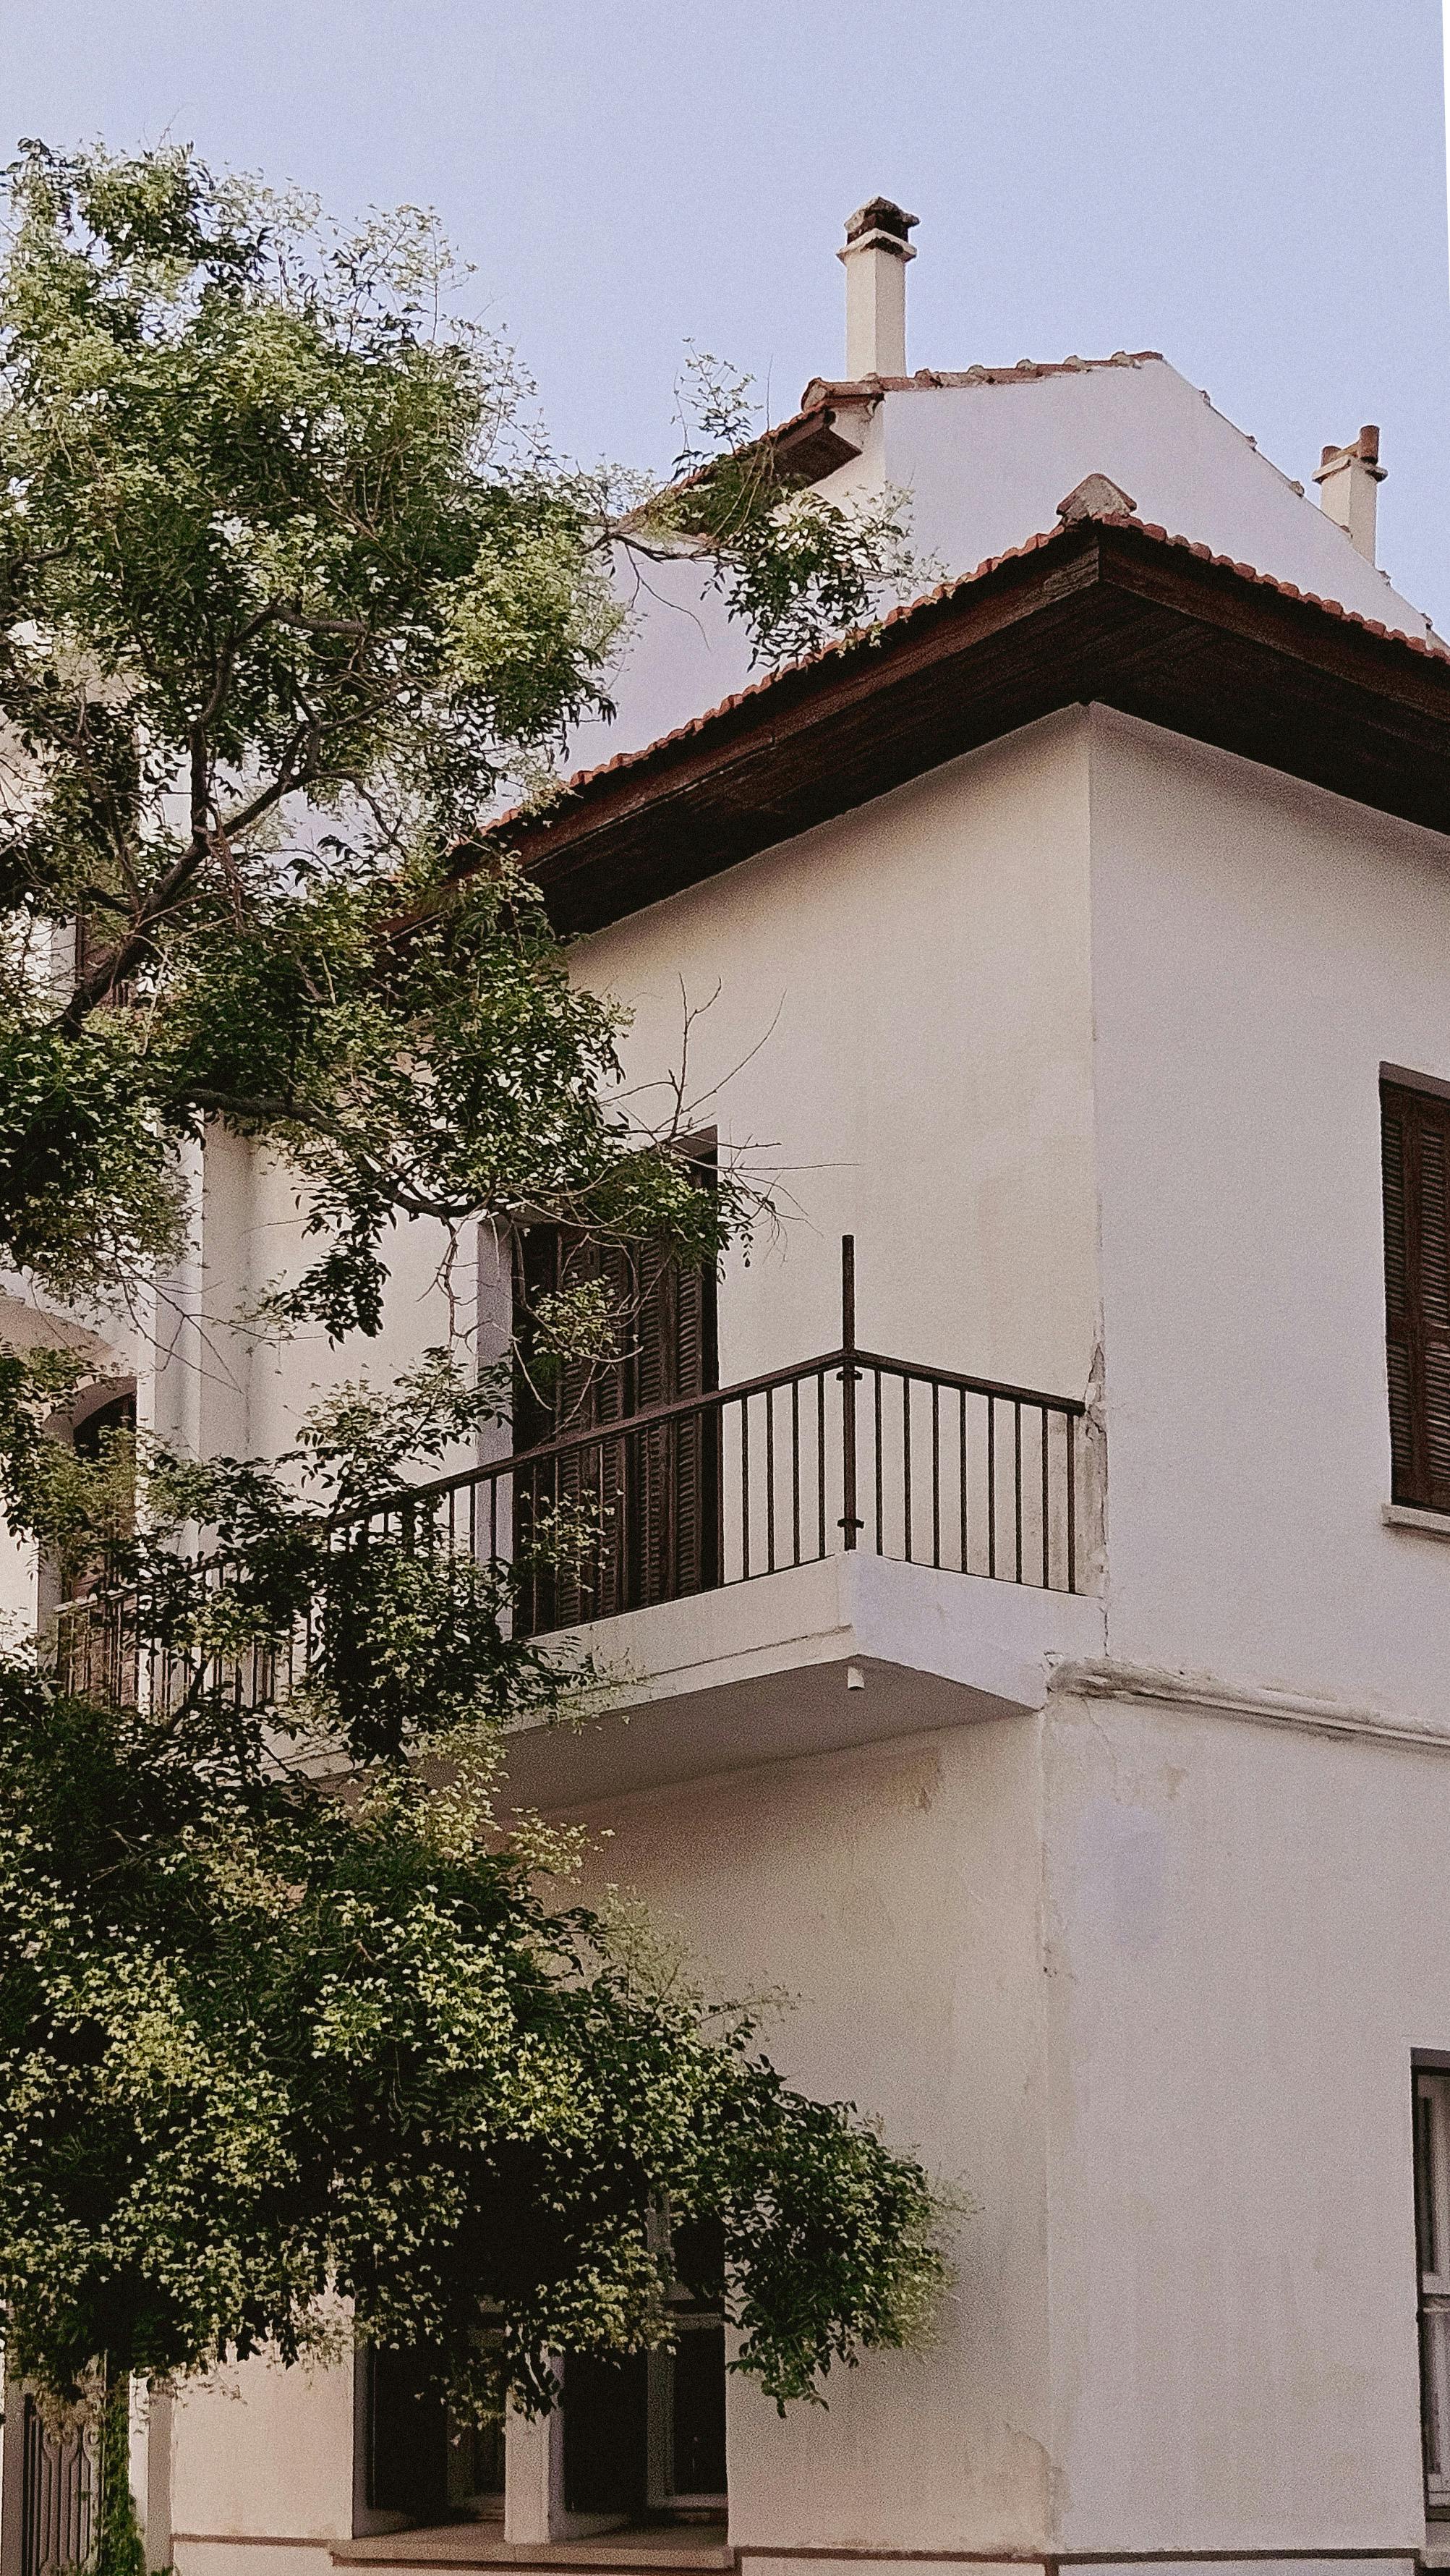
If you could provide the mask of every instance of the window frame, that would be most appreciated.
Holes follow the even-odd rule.
[[[1450,1468],[1437,1476],[1432,1457],[1432,1426],[1450,1407],[1450,1321],[1430,1313],[1423,1256],[1426,1195],[1422,1179],[1423,1137],[1435,1133],[1446,1187],[1440,1234],[1450,1238],[1450,1082],[1383,1062],[1379,1069],[1381,1156],[1381,1224],[1385,1325],[1385,1364],[1390,1443],[1390,1505],[1435,1515],[1450,1524]],[[1399,1169],[1393,1169],[1388,1149],[1390,1116],[1401,1119]],[[1395,1271],[1396,1236],[1400,1269],[1398,1312]],[[1432,1388],[1431,1359],[1440,1385]]]
[[[1429,2522],[1450,2522],[1450,2063],[1419,2058],[1413,2061],[1411,2094],[1417,2320],[1425,2510]]]

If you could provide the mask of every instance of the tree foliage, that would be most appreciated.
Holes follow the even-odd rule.
[[[781,491],[758,449],[720,454],[655,501],[549,453],[510,355],[458,316],[459,280],[430,220],[406,211],[346,236],[255,183],[211,176],[187,150],[63,156],[32,144],[11,173],[13,229],[0,289],[0,1259],[44,1297],[101,1301],[175,1252],[182,1224],[178,1148],[221,1121],[285,1161],[308,1212],[313,1258],[275,1306],[276,1324],[376,1329],[394,1223],[559,1220],[612,1241],[712,1261],[746,1212],[738,1182],[702,1192],[673,1146],[618,1105],[615,1012],[572,980],[538,897],[500,854],[460,881],[453,854],[505,794],[538,795],[570,723],[605,711],[622,610],[609,571],[618,548],[693,549],[770,656],[868,613],[901,562],[893,509],[853,513]],[[298,2356],[349,2332],[426,2345],[460,2404],[547,2403],[555,2347],[633,2349],[665,2335],[663,2226],[717,2228],[741,2363],[780,2401],[811,2394],[830,2365],[911,2334],[941,2273],[929,2185],[851,2106],[806,2102],[771,2071],[755,2013],[706,1998],[615,1916],[581,1902],[574,1843],[494,1813],[501,1739],[521,1714],[566,1722],[597,1677],[515,1631],[521,1574],[426,1544],[426,1518],[368,1516],[370,1498],[474,1433],[505,1390],[435,1353],[390,1392],[344,1389],[282,1461],[197,1461],[115,1436],[89,1461],[49,1436],[83,1369],[71,1357],[0,1352],[0,1479],[7,1515],[89,1591],[53,1658],[0,1668],[0,2318],[9,2364],[61,2400],[128,2373],[176,2377],[261,2348]],[[544,1322],[562,1351],[608,1324],[563,1302]],[[738,389],[716,383],[712,429],[738,447]],[[560,1523],[530,1543],[565,1552],[580,1536]],[[205,1572],[179,1552],[201,1530]]]
[[[308,1428],[301,1489],[276,1470],[148,1453],[140,1528],[106,1543],[108,1587],[66,1617],[56,1676],[11,1664],[0,1682],[0,2305],[10,2362],[55,2391],[80,2392],[97,2353],[160,2379],[263,2348],[291,2359],[338,2343],[340,2298],[360,2335],[426,2346],[461,2408],[550,2402],[553,2350],[636,2349],[667,2335],[665,2218],[679,2246],[705,2220],[724,2243],[726,2312],[740,2332],[738,2363],[778,2401],[811,2396],[832,2364],[911,2336],[940,2277],[936,2204],[923,2175],[849,2105],[811,2102],[783,2085],[761,2049],[758,2013],[713,2002],[661,1957],[637,1924],[578,1901],[576,1839],[533,1824],[501,1834],[492,1796],[504,1723],[527,1711],[563,1720],[594,1676],[510,1630],[517,1575],[355,1510],[399,1445],[453,1436],[481,1395],[434,1354],[388,1399],[349,1389]],[[75,1494],[36,1448],[10,1465],[33,1521],[75,1529]],[[88,1637],[124,1676],[138,1640],[154,1657],[150,1690],[89,1691]],[[204,1587],[167,1542],[197,1519],[217,1541]]]
[[[175,1142],[217,1115],[282,1150],[306,1181],[318,1255],[292,1303],[333,1330],[377,1324],[386,1229],[396,1213],[511,1220],[524,1208],[667,1235],[700,1227],[702,1201],[625,1114],[607,1109],[616,1015],[570,983],[537,901],[501,857],[460,884],[452,855],[506,790],[540,793],[571,723],[604,714],[625,615],[610,570],[618,551],[690,548],[713,570],[769,658],[866,614],[904,558],[891,503],[850,511],[784,495],[765,471],[731,457],[641,507],[639,483],[571,469],[548,450],[515,360],[459,310],[464,282],[430,218],[407,208],[350,234],[328,228],[306,202],[208,172],[184,147],[123,159],[28,146],[11,173],[13,227],[0,306],[0,1254],[64,1297],[103,1285],[176,1240]],[[743,388],[707,370],[702,434],[729,442],[743,426]]]

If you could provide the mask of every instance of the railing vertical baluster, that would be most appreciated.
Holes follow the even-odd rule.
[[[800,1422],[799,1390],[800,1380],[793,1376],[790,1388],[791,1410],[792,1506],[792,1564],[798,1567],[801,1562]]]
[[[939,1386],[934,1379],[931,1384],[932,1428],[932,1489],[933,1567],[940,1570],[940,1457]]]
[[[767,1535],[767,1572],[775,1571],[775,1468],[774,1387],[769,1385],[766,1389],[766,1509]]]
[[[816,1372],[817,1408],[818,1555],[823,1560],[827,1553],[827,1456],[826,1377],[824,1370]]]
[[[878,1556],[884,1553],[883,1399],[883,1379],[881,1369],[873,1370],[874,1501],[875,1511],[875,1546]]]
[[[987,1507],[988,1529],[988,1577],[995,1579],[997,1562],[996,1457],[996,1441],[995,1422],[996,1396],[989,1394],[987,1400]]]
[[[618,1542],[618,1521],[611,1488],[610,1447],[605,1435],[601,1434],[580,1454],[581,1499],[588,1470],[588,1460],[591,1455],[595,1458],[596,1516],[591,1597],[595,1616],[603,1616],[618,1605],[611,1597],[611,1575],[612,1553]]]
[[[728,1580],[726,1555],[725,1488],[726,1409],[723,1402],[716,1406],[714,1416],[716,1426],[713,1447],[713,1473],[715,1489],[715,1524],[713,1538],[712,1582],[722,1584]]]
[[[1023,1578],[1023,1511],[1021,1422],[1022,1410],[1020,1401],[1013,1399],[1014,1425],[1014,1495],[1015,1517],[1015,1581],[1020,1585]]]
[[[741,1403],[742,1579],[748,1579],[751,1571],[750,1556],[750,1454],[749,1431],[749,1399],[748,1394]]]
[[[605,1614],[628,1608],[628,1572],[633,1536],[629,1468],[629,1444],[627,1435],[613,1437],[610,1443],[611,1466],[607,1492],[611,1529],[611,1542],[607,1561]]]
[[[636,1523],[635,1562],[637,1569],[637,1606],[644,1606],[652,1597],[652,1571],[658,1548],[659,1529],[658,1516],[653,1509],[656,1478],[656,1446],[654,1434],[643,1432],[635,1435],[637,1447],[643,1446],[643,1468],[639,1480],[642,1497],[642,1527],[638,1513]]]
[[[855,1248],[853,1235],[842,1236],[842,1375],[843,1503],[843,1544],[846,1550],[855,1550],[859,1525],[857,1514],[856,1393],[857,1372],[854,1365],[856,1329],[855,1316]]]
[[[1049,1427],[1048,1410],[1045,1404],[1040,1408],[1041,1420],[1041,1536],[1042,1588],[1049,1588]]]
[[[968,1569],[969,1529],[968,1525],[969,1509],[967,1422],[967,1390],[963,1387],[958,1390],[959,1418],[959,1569],[964,1575]]]
[[[906,1563],[913,1562],[912,1474],[910,1378],[904,1372],[901,1379],[902,1395],[903,1512],[903,1550]]]
[[[1076,1423],[1073,1415],[1065,1413],[1063,1419],[1066,1442],[1066,1528],[1067,1550],[1067,1589],[1071,1593],[1076,1591],[1075,1473]]]

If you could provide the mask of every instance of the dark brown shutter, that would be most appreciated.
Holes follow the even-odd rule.
[[[1381,1087],[1388,1379],[1392,1462],[1392,1500],[1421,1508],[1450,1511],[1450,1100],[1387,1081]]]
[[[515,1508],[521,1537],[547,1507],[589,1502],[600,1516],[600,1545],[582,1564],[546,1571],[534,1584],[526,1623],[536,1631],[696,1592],[718,1581],[715,1495],[718,1424],[713,1416],[687,1414],[583,1445],[521,1477]],[[533,1228],[521,1248],[521,1335],[527,1362],[527,1309],[541,1290],[592,1275],[608,1279],[619,1324],[618,1356],[591,1371],[571,1364],[544,1394],[521,1363],[515,1390],[515,1448],[526,1448],[582,1429],[605,1429],[662,1404],[704,1396],[718,1385],[715,1280],[712,1269],[681,1269],[647,1247],[635,1255],[572,1238],[556,1227]],[[703,1145],[691,1154],[702,1187],[714,1187],[714,1149]]]
[[[672,1480],[676,1525],[674,1540],[677,1593],[690,1593],[711,1587],[719,1579],[717,1561],[716,1463],[719,1455],[720,1420],[717,1412],[683,1417],[676,1427]],[[716,1282],[712,1269],[674,1272],[675,1372],[680,1391],[707,1392],[718,1386]]]

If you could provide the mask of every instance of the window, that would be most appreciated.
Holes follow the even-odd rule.
[[[437,2525],[456,2520],[502,2520],[504,2453],[502,2422],[480,2425],[454,2420],[431,2382],[426,2355],[415,2351],[370,2347],[360,2356],[363,2393],[361,2490],[366,2526]]]
[[[1415,2207],[1417,2236],[1422,2423],[1427,2511],[1438,2517],[1450,2517],[1450,2074],[1417,2069],[1414,2076]]]
[[[563,2390],[564,2492],[567,2512],[625,2518],[721,2520],[727,2512],[725,2332],[720,2300],[723,2252],[717,2229],[700,2223],[678,2230],[676,2261],[693,2278],[674,2282],[668,2298],[673,2347],[614,2361],[598,2356],[572,2355],[565,2360]]]
[[[50,1436],[66,1444],[92,1465],[110,1462],[116,1471],[111,1535],[120,1540],[133,1534],[131,1446],[136,1432],[136,1396],[133,1386],[112,1394],[102,1387],[98,1397],[93,1389],[80,1401],[90,1410],[66,1409],[52,1416],[46,1427]],[[105,1549],[62,1545],[42,1550],[39,1568],[37,1606],[40,1625],[47,1626],[60,1604],[90,1590],[106,1577]],[[100,1629],[83,1632],[99,1639]]]
[[[513,1409],[515,1450],[527,1450],[597,1431],[521,1473],[515,1488],[515,1535],[526,1548],[533,1528],[576,1519],[593,1537],[532,1577],[521,1610],[523,1625],[536,1632],[700,1592],[718,1582],[717,1416],[709,1410],[676,1414],[614,1437],[607,1426],[664,1405],[691,1403],[719,1386],[714,1270],[681,1269],[652,1250],[604,1246],[554,1225],[531,1227],[519,1243],[515,1281],[516,1365]],[[616,1321],[616,1351],[605,1360],[571,1359],[549,1371],[532,1358],[532,1319],[541,1302],[561,1290],[602,1280]],[[688,1149],[701,1188],[714,1188],[714,1140],[700,1140]]]
[[[1385,1075],[1381,1082],[1387,1342],[1393,1502],[1450,1513],[1450,1096]]]

